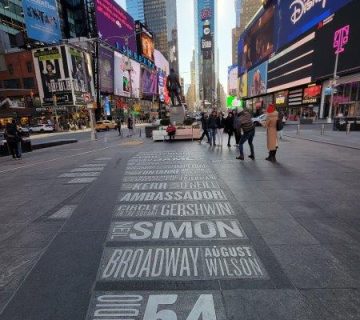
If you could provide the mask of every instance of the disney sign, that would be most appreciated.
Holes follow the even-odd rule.
[[[294,25],[301,20],[304,15],[312,9],[318,4],[322,4],[322,6],[323,10],[326,6],[327,2],[327,0],[294,0],[290,5],[289,9],[293,9],[293,12],[291,16],[291,20]]]

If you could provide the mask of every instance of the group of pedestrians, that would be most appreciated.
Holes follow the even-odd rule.
[[[239,154],[236,158],[240,160],[244,160],[244,145],[247,141],[250,149],[249,159],[255,160],[255,152],[253,142],[255,135],[256,127],[252,120],[252,115],[246,109],[239,107],[236,112],[230,111],[225,119],[223,113],[214,111],[211,112],[210,116],[204,113],[201,120],[203,132],[199,142],[201,143],[204,137],[206,136],[210,145],[211,146],[222,145],[224,132],[228,134],[228,139],[227,146],[231,148],[231,140],[234,135],[235,139],[235,142],[239,149]],[[266,119],[261,125],[266,128],[267,138],[267,148],[269,152],[268,157],[265,159],[272,162],[276,162],[276,155],[278,147],[278,131],[283,130],[283,115],[277,111],[274,105],[270,104],[266,110]]]

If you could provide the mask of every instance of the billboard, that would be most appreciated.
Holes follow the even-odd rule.
[[[99,50],[99,72],[100,90],[101,92],[105,92],[112,95],[114,88],[113,89],[114,84],[113,82],[114,78],[114,52],[100,45]]]
[[[151,71],[147,69],[143,68],[142,69],[141,80],[143,97],[144,96],[152,96],[157,94],[158,90],[157,85],[158,87],[158,83],[157,74],[155,71]]]
[[[92,72],[91,61],[90,55],[78,49],[70,47],[66,47],[69,59],[69,66],[70,72],[72,79],[72,84],[74,96],[74,104],[79,105],[83,105],[93,100],[94,93]]]
[[[164,74],[169,74],[170,72],[170,66],[168,61],[160,51],[155,49],[154,51],[154,55],[155,63],[157,69],[162,71],[166,73]]]
[[[288,43],[294,40],[302,34],[310,29],[345,5],[353,0],[282,0],[280,2],[278,22],[277,23],[279,27],[277,27],[278,33],[277,40],[278,38],[277,48],[281,48]]]
[[[359,41],[360,37],[360,21],[359,17],[360,7],[360,1],[353,1],[353,2],[339,10],[335,15],[320,23],[316,35],[313,75],[313,79],[316,80],[332,77],[337,51],[339,56],[337,73],[340,75],[349,72],[354,72],[360,69],[360,45]]]
[[[266,60],[265,62],[254,68],[248,72],[248,94],[251,98],[252,97],[260,95],[265,94],[267,89],[267,75],[268,63]]]
[[[198,33],[197,38],[199,42],[198,44],[201,49],[203,45],[211,45],[211,48],[206,48],[206,51],[202,50],[203,54],[206,59],[211,55],[213,45],[213,41],[211,36],[214,34],[215,28],[215,5],[214,0],[198,0],[197,3],[196,13],[198,14],[197,22],[198,20]],[[204,42],[203,40],[204,37]]]
[[[248,82],[248,75],[249,74],[245,73],[239,78],[239,95],[241,98],[249,96],[248,95]]]
[[[238,70],[237,65],[233,65],[229,67],[228,68],[228,94],[231,95],[236,95],[237,88]]]
[[[248,29],[241,38],[238,44],[238,52],[239,76],[246,70],[249,70],[252,66],[267,58],[275,49],[274,43],[275,23],[276,5],[271,5]]]
[[[154,62],[154,39],[153,35],[140,21],[136,21],[135,23],[135,27],[137,42],[137,47],[138,53],[144,56],[148,59]]]
[[[57,105],[73,105],[74,101],[73,93],[72,80],[71,74],[68,67],[69,63],[65,46],[55,46],[51,47],[38,49],[32,51],[36,76],[38,84],[39,94],[43,106],[52,106],[54,103],[53,96],[56,96],[56,101]]]
[[[114,94],[120,96],[136,98],[139,98],[140,94],[140,64],[117,52],[114,52]]]
[[[125,47],[129,49],[133,52],[137,52],[137,48],[135,34],[135,22],[131,16],[113,0],[96,0],[96,20],[99,38],[117,49],[121,49]]]
[[[321,98],[322,86],[320,85],[310,85],[306,88],[304,88],[303,92],[303,96],[302,103],[305,104],[315,104],[320,103]]]
[[[44,0],[40,1],[36,0],[23,0],[22,2],[24,17],[28,38],[34,39],[42,42],[49,43],[59,42],[62,38],[61,33],[60,24],[56,0]]]

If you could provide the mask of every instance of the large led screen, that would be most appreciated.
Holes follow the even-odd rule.
[[[154,61],[154,40],[153,35],[140,21],[136,21],[135,26],[135,27],[137,42],[138,53],[144,56],[148,59],[152,61]]]
[[[251,97],[258,96],[266,93],[267,87],[267,71],[268,63],[266,60],[265,62],[254,68],[248,72],[248,95]]]
[[[117,52],[115,52],[114,57],[114,94],[120,96],[136,98],[139,98],[140,94],[140,64]]]
[[[23,0],[22,3],[23,8],[27,34],[29,38],[47,43],[58,42],[61,38],[61,33],[60,24],[57,6],[55,0],[44,0],[40,1],[36,0]]]
[[[237,87],[238,72],[237,71],[237,65],[233,65],[228,68],[228,94],[231,95],[236,95]]]
[[[333,18],[327,19],[326,23],[321,23],[316,33],[315,52],[314,59],[313,76],[314,80],[332,77],[336,56],[336,52],[339,52],[339,56],[337,72],[339,74],[344,74],[348,72],[354,72],[360,69],[360,21],[359,17],[360,9],[360,1],[354,1],[337,12]]]
[[[274,50],[274,31],[276,7],[275,5],[272,5],[255,21],[245,33],[239,42],[238,48],[239,60],[239,73],[241,74],[262,60],[266,59]]]
[[[298,37],[305,32],[310,29],[348,3],[353,0],[280,0],[279,15],[277,24],[280,28],[277,27],[278,33],[277,40],[278,38],[277,48],[281,48]],[[358,0],[354,0],[353,2],[358,2]]]
[[[113,0],[96,0],[96,19],[98,31],[99,38],[114,47],[120,49],[125,46],[134,52],[137,52],[137,48],[135,34],[135,24],[133,18],[122,8]]]
[[[109,94],[113,94],[113,89],[114,83],[113,85],[114,73],[114,52],[101,46],[99,48],[99,72],[100,88],[101,92],[105,92]]]
[[[142,69],[142,77],[141,75],[142,90],[143,96],[152,96],[156,94],[157,94],[157,74],[155,71],[151,71],[147,69],[143,68]]]

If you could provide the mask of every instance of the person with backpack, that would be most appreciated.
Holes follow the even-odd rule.
[[[266,111],[267,115],[265,123],[263,124],[266,129],[267,135],[267,146],[269,153],[268,157],[264,160],[267,160],[271,162],[276,162],[276,154],[278,146],[277,139],[277,126],[279,118],[279,114],[276,110],[274,105],[273,104],[269,104]]]
[[[241,136],[239,143],[239,149],[240,155],[235,159],[244,160],[244,158],[243,145],[247,140],[250,148],[250,152],[251,152],[249,156],[250,159],[255,160],[255,155],[254,150],[253,141],[255,134],[255,126],[253,122],[252,121],[252,117],[250,113],[242,108],[240,108],[239,111],[237,125],[236,129],[240,132],[242,131],[243,133]]]

